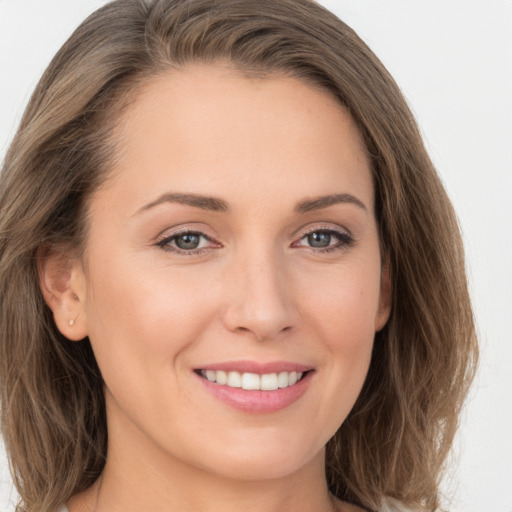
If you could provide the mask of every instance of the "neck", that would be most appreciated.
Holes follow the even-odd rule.
[[[324,458],[322,453],[295,473],[278,478],[263,480],[238,480],[197,468],[175,460],[161,461],[155,465],[155,459],[148,465],[146,456],[138,457],[136,453],[124,453],[119,457],[110,452],[108,461],[103,474],[97,509],[93,512],[115,512],[120,511],[127,512],[145,510],[172,512],[189,512],[200,510],[204,512],[238,512],[242,509],[246,512],[322,511],[329,512],[333,510],[331,498],[328,492],[324,474]]]

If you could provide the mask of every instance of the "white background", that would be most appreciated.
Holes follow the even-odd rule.
[[[463,418],[462,426],[450,465],[452,475],[443,483],[450,512],[512,512],[512,341],[509,336],[512,308],[512,0],[322,0],[323,4],[354,28],[378,55],[396,79],[416,114],[429,149],[458,212],[465,239],[471,288],[481,340],[482,356],[480,370]],[[52,56],[84,17],[105,2],[101,0],[0,0],[0,159],[4,155],[29,95]],[[4,454],[0,449],[0,512],[14,510],[10,501],[14,499]]]

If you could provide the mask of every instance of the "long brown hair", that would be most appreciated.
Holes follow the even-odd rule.
[[[75,32],[51,62],[35,90],[4,161],[0,182],[0,390],[2,431],[9,456],[13,477],[21,498],[19,511],[52,511],[74,494],[90,486],[103,470],[108,445],[102,377],[88,340],[73,344],[59,333],[40,291],[36,262],[43,246],[46,251],[65,245],[80,250],[84,245],[88,197],[105,180],[115,155],[115,127],[120,115],[144,82],[161,72],[195,62],[229,61],[242,73],[266,76],[285,73],[327,90],[347,108],[363,136],[372,162],[381,248],[392,275],[392,315],[386,327],[376,335],[369,373],[356,405],[327,446],[326,473],[330,490],[339,498],[376,511],[387,496],[432,512],[440,505],[438,483],[457,425],[461,404],[474,373],[477,356],[476,337],[466,281],[463,252],[456,216],[424,147],[415,122],[395,82],[374,54],[349,27],[326,9],[309,0],[115,0],[93,13]]]

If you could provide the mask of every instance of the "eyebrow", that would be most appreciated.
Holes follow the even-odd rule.
[[[162,204],[167,203],[175,203],[182,204],[206,210],[225,212],[229,210],[228,203],[222,199],[218,198],[189,193],[166,193],[144,206],[137,211],[136,215]],[[343,193],[345,194],[335,194],[314,198],[299,202],[293,210],[297,213],[304,213],[322,209],[337,204],[352,204],[366,211],[367,209],[363,202],[352,195]]]
[[[295,206],[295,212],[300,213],[304,213],[321,209],[337,204],[344,203],[352,204],[366,211],[367,209],[363,202],[358,199],[354,196],[349,194],[333,194],[331,195],[323,196],[300,202]]]
[[[136,213],[136,215],[155,207],[164,203],[177,203],[186,205],[206,210],[215,211],[226,211],[229,209],[227,203],[221,199],[188,193],[165,193],[155,200],[139,209]]]

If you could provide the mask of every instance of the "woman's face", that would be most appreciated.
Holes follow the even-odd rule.
[[[83,269],[76,263],[72,290],[79,299],[75,336],[88,334],[105,381],[110,444],[222,475],[248,479],[274,478],[287,475],[323,457],[323,447],[347,416],[361,389],[368,370],[374,335],[388,320],[388,287],[382,273],[369,162],[353,121],[330,95],[292,78],[247,79],[227,66],[197,65],[159,77],[146,86],[120,123],[118,160],[111,179],[90,199],[89,231]]]

